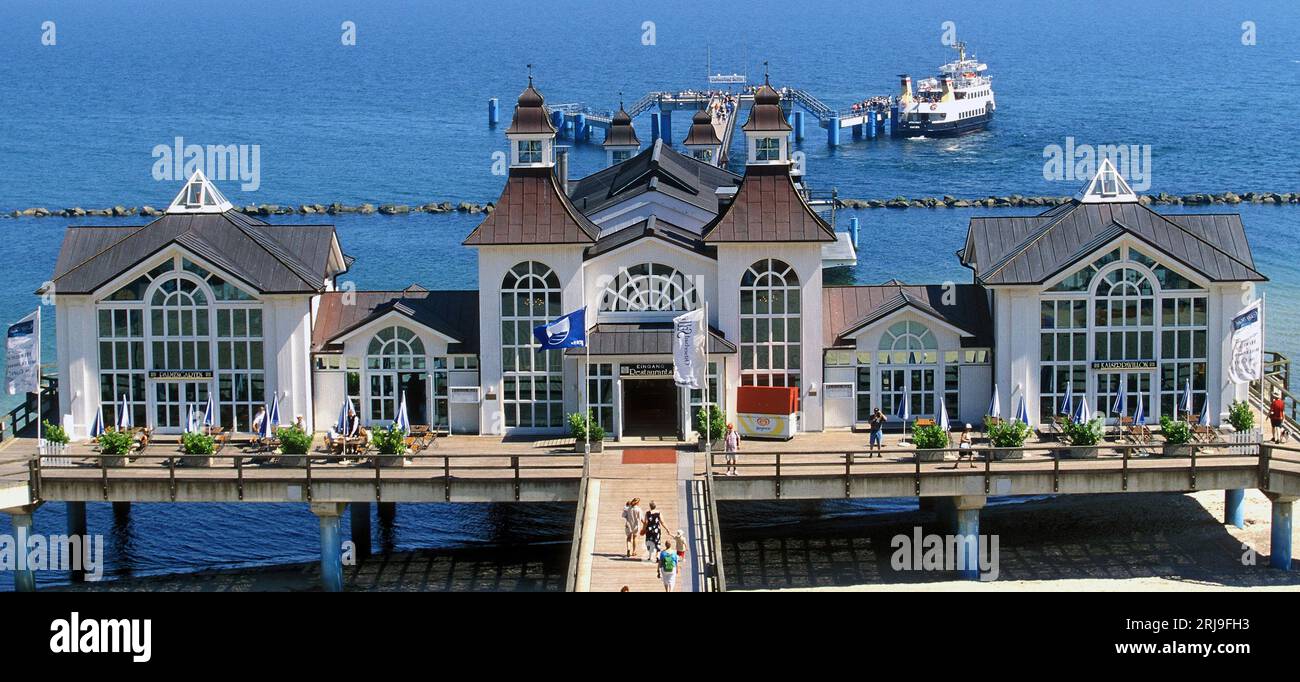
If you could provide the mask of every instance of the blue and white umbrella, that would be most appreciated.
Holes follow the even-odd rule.
[[[1121,379],[1119,385],[1119,389],[1111,409],[1113,413],[1121,417],[1127,416],[1128,409],[1126,388],[1127,380]]]
[[[946,407],[946,401],[940,400],[940,408],[938,420],[938,424],[946,433],[950,428],[950,421],[949,414]]]
[[[1029,425],[1025,396],[1022,394],[1019,399],[1014,419],[1018,420],[1027,426]]]
[[[1182,395],[1179,405],[1179,416],[1184,417],[1188,415],[1192,412],[1193,401],[1192,384],[1190,376],[1185,383],[1185,389]]]
[[[192,433],[198,431],[198,418],[193,405],[187,405],[186,418],[186,424],[185,429],[186,433]]]
[[[1072,414],[1074,410],[1074,395],[1071,381],[1067,386],[1065,393],[1060,404],[1059,413],[1068,416]]]
[[[1134,416],[1134,424],[1138,426],[1145,426],[1147,419],[1145,411],[1143,394],[1139,392],[1137,396],[1137,403]]]
[[[997,418],[1001,416],[1000,394],[999,393],[998,387],[995,383],[990,404],[986,413],[989,416]]]
[[[204,409],[202,420],[202,426],[209,428],[213,427],[216,422],[216,408],[213,396],[209,393]]]
[[[904,430],[904,436],[906,437],[908,422],[912,416],[910,410],[910,400],[905,396],[895,398],[898,402],[895,408],[894,415],[902,422]]]
[[[1200,413],[1199,420],[1200,425],[1205,426],[1209,426],[1209,418],[1210,418],[1208,402],[1208,398],[1203,401],[1202,408]]]
[[[118,408],[118,416],[116,425],[119,430],[128,430],[132,428],[132,421],[130,405],[125,394],[122,394],[120,404]]]
[[[272,431],[280,425],[280,403],[278,393],[273,398],[270,410],[268,413],[266,421],[270,424],[270,428]]]
[[[269,413],[264,414],[259,426],[258,425],[257,433],[258,437],[264,439],[268,438],[271,434],[271,421]]]
[[[102,403],[98,407],[95,419],[90,430],[90,438],[97,438],[105,432],[105,425],[103,413],[103,408]]]
[[[398,411],[394,423],[395,427],[401,432],[405,434],[410,433],[411,429],[409,415],[405,398],[405,392],[403,391],[400,397],[400,401]]]
[[[340,411],[338,419],[335,426],[335,430],[339,435],[348,436],[348,417],[351,406],[350,400],[345,399]]]
[[[1089,402],[1086,396],[1081,396],[1078,401],[1078,405],[1073,416],[1073,421],[1080,424],[1088,422],[1091,418],[1088,402]]]

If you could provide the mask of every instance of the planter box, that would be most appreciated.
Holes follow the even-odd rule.
[[[1161,457],[1181,457],[1190,458],[1194,449],[1191,444],[1166,444],[1162,446],[1160,453]]]
[[[1089,447],[1085,447],[1057,450],[1056,452],[1061,459],[1097,459],[1100,448],[1095,446]]]
[[[713,452],[721,452],[725,451],[725,442],[719,440],[711,441],[711,448]],[[706,442],[702,437],[697,440],[697,452],[706,452]]]
[[[590,452],[595,453],[599,453],[603,452],[604,446],[604,440],[595,440],[590,443]],[[585,452],[585,441],[575,441],[574,452],[578,454],[581,454]]]
[[[178,457],[178,463],[183,466],[188,467],[193,467],[210,468],[213,464],[213,457],[210,455],[197,455],[183,454]]]
[[[376,455],[380,467],[389,468],[396,468],[405,466],[405,461],[406,453],[395,455]]]
[[[99,458],[103,461],[103,466],[110,468],[118,468],[127,466],[127,455],[103,455]]]
[[[942,449],[918,448],[915,455],[916,459],[921,462],[941,462],[945,460],[945,453]]]
[[[293,454],[289,455],[279,454],[276,461],[282,466],[296,468],[302,468],[306,467],[307,454]]]
[[[1015,448],[993,448],[991,452],[994,461],[1013,460],[1023,459],[1023,450]]]

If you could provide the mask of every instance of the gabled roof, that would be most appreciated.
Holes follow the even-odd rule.
[[[704,244],[699,235],[688,229],[677,226],[652,215],[642,221],[621,228],[600,238],[595,245],[588,247],[584,255],[588,259],[616,250],[641,239],[656,238],[678,247],[692,251],[709,258],[716,258],[716,248]]]
[[[992,319],[985,288],[975,284],[939,285],[909,285],[892,280],[886,284],[859,286],[828,286],[823,288],[823,328],[828,347],[853,346],[850,336],[902,309],[911,309],[952,326],[971,336],[962,338],[963,347],[988,347],[993,345]],[[945,302],[945,296],[951,296],[951,302]]]
[[[1084,203],[1075,199],[1036,216],[971,218],[966,245],[961,254],[962,263],[975,271],[976,279],[985,284],[1040,284],[1077,263],[1106,244],[1124,235],[1131,235],[1170,258],[1211,281],[1267,281],[1255,268],[1239,215],[1164,216],[1139,203],[1127,202]]]
[[[573,206],[558,184],[552,167],[515,167],[510,169],[506,184],[492,211],[470,234],[463,243],[476,246],[495,245],[563,244],[595,243],[600,229]]]
[[[415,285],[402,291],[380,291],[328,292],[321,295],[312,334],[312,352],[328,352],[341,350],[336,340],[391,313],[397,313],[420,325],[459,341],[449,345],[449,353],[477,353],[479,348],[478,291],[445,290],[431,291]]]
[[[333,225],[274,226],[230,209],[222,213],[169,212],[143,227],[68,227],[53,276],[55,291],[59,293],[84,294],[92,292],[172,245],[183,247],[240,279],[260,293],[304,293],[324,291],[324,280],[346,268],[331,264],[338,247]]]
[[[591,355],[671,355],[673,351],[673,330],[671,322],[645,322],[641,323],[603,323],[595,325],[587,334],[588,348],[572,348],[565,352],[569,355],[581,355],[589,351]],[[738,349],[717,329],[710,327],[707,354],[734,354]]]
[[[677,152],[657,139],[653,144],[627,160],[570,183],[569,196],[575,207],[587,215],[591,215],[608,207],[649,191],[657,191],[712,213],[716,214],[720,208],[716,192],[718,188],[740,185],[741,176]]]
[[[790,174],[791,166],[784,164],[747,166],[745,175],[734,199],[719,217],[704,229],[704,240],[709,243],[734,242],[835,242],[837,238],[833,230],[808,204],[796,188]]]

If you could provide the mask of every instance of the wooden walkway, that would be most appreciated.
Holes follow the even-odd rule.
[[[686,532],[692,547],[677,579],[676,592],[693,591],[696,577],[692,569],[695,539],[686,507],[686,481],[693,478],[694,457],[690,452],[676,451],[673,463],[630,463],[639,456],[673,452],[671,448],[618,450],[592,455],[587,509],[585,513],[577,591],[618,592],[626,585],[631,592],[664,592],[654,561],[645,561],[647,555],[643,535],[636,538],[637,549],[632,558],[626,557],[626,539],[622,514],[626,501],[639,496],[643,511],[648,511],[650,502],[654,501],[663,521],[663,540],[670,539],[679,528]]]

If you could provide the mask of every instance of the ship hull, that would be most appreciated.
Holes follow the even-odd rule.
[[[985,130],[991,123],[994,112],[991,110],[984,114],[961,120],[948,122],[912,121],[892,120],[891,131],[892,137],[901,138],[930,137],[954,137]]]

